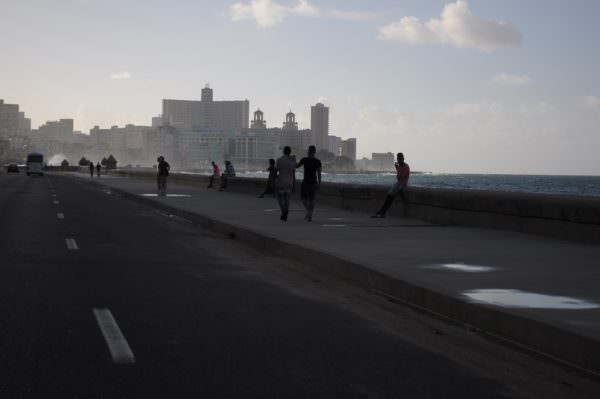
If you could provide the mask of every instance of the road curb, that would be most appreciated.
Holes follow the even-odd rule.
[[[124,197],[188,220],[221,234],[270,253],[286,257],[324,271],[371,291],[435,315],[466,326],[525,350],[569,366],[595,377],[600,377],[600,341],[570,331],[553,324],[549,321],[525,316],[507,309],[501,309],[483,304],[469,302],[442,290],[396,278],[372,269],[361,263],[300,245],[284,241],[272,236],[230,223],[220,221],[207,215],[185,210],[96,181],[87,181],[88,184],[108,188]]]

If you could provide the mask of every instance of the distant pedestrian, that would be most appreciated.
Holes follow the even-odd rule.
[[[93,162],[90,161],[88,166],[89,166],[90,177],[93,178],[94,172],[94,166]]]
[[[101,166],[100,162],[97,162],[96,167],[96,171],[98,179],[99,178],[101,174],[101,170],[102,166]]]
[[[224,173],[221,174],[221,176],[220,187],[218,191],[223,191],[227,188],[228,184],[228,179],[236,176],[235,169],[233,165],[230,161],[225,161],[225,168]]]
[[[162,196],[166,196],[167,184],[167,178],[169,175],[170,167],[169,163],[165,160],[163,156],[159,156],[157,160],[158,164],[157,170],[158,168],[157,179],[157,185],[158,195]]]
[[[304,175],[301,187],[301,200],[306,210],[305,221],[312,221],[312,216],[315,206],[315,201],[317,190],[320,186],[321,182],[321,171],[322,165],[320,160],[315,157],[316,148],[313,144],[308,149],[307,157],[302,158],[296,166],[299,167],[304,166]]]
[[[209,178],[209,186],[208,184],[207,188],[212,188],[214,183],[214,179],[221,176],[221,174],[219,166],[213,161],[211,161],[211,162],[213,169],[213,173]]]
[[[373,215],[374,218],[385,218],[387,212],[391,206],[396,196],[400,195],[404,203],[405,201],[404,191],[407,187],[410,174],[410,169],[408,164],[404,162],[404,158],[403,153],[397,153],[397,161],[394,166],[396,170],[396,181],[388,191],[386,197],[385,201],[380,210]]]
[[[275,160],[273,159],[269,159],[269,167],[267,168],[268,176],[267,182],[264,191],[257,197],[259,198],[263,198],[267,194],[273,194],[274,192],[275,181],[276,175]]]
[[[275,187],[278,201],[281,211],[281,215],[280,219],[287,222],[290,204],[290,197],[295,185],[295,175],[296,161],[295,157],[291,155],[291,149],[289,146],[285,146],[283,150],[283,156],[277,159],[276,164],[276,180]]]

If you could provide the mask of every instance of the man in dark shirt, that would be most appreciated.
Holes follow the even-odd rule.
[[[295,166],[298,168],[304,165],[304,176],[301,188],[301,200],[306,210],[305,221],[312,221],[312,216],[315,206],[315,199],[317,190],[321,183],[321,171],[322,165],[320,160],[315,157],[316,148],[313,144],[308,149],[308,156],[301,159],[299,163]]]
[[[170,166],[165,160],[163,156],[157,158],[158,164],[158,173],[157,177],[158,189],[158,195],[162,196],[166,196],[167,178],[169,174]]]

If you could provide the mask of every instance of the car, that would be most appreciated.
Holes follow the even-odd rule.
[[[10,164],[6,166],[7,173],[19,173],[19,169],[17,164]]]

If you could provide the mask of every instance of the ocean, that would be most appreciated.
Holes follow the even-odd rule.
[[[537,175],[511,175],[489,174],[461,174],[415,173],[411,175],[409,185],[419,187],[477,190],[519,192],[600,197],[600,176],[569,176]],[[333,182],[359,184],[391,185],[395,179],[395,173],[346,174],[342,173],[323,173],[323,180],[327,182]],[[267,177],[266,172],[242,172],[239,176],[256,177]]]

